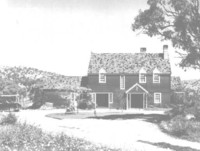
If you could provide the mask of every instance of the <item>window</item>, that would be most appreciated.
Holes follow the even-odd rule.
[[[146,83],[146,72],[142,67],[141,70],[139,72],[139,83]]]
[[[142,73],[140,73],[139,78],[139,82],[142,83],[146,83],[146,75]]]
[[[123,89],[121,90],[125,89],[125,76],[120,76],[120,89]]]
[[[156,69],[154,69],[153,74],[153,83],[160,83],[160,77],[159,73],[161,73]]]
[[[99,72],[99,83],[106,83],[106,73],[104,69],[101,69]]]
[[[109,103],[113,103],[113,93],[109,93]]]
[[[153,77],[153,83],[160,83],[160,75],[159,74],[155,74],[154,72]]]
[[[154,93],[154,103],[159,104],[157,103],[161,103],[161,93]]]

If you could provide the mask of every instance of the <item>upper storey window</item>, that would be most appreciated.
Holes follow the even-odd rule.
[[[106,83],[106,71],[104,69],[100,69],[99,74],[99,83]]]
[[[120,89],[123,90],[125,89],[125,76],[120,76]]]
[[[146,72],[142,67],[141,70],[139,72],[139,83],[146,83]]]
[[[160,73],[157,68],[155,70],[154,68],[153,75],[153,83],[160,83]]]

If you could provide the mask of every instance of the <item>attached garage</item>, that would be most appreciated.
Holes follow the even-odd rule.
[[[109,94],[107,93],[97,93],[96,96],[96,102],[98,109],[99,107],[102,108],[108,108],[109,106]]]
[[[143,96],[145,95],[141,94],[131,94],[131,108],[143,108],[143,102],[144,104],[143,100]]]

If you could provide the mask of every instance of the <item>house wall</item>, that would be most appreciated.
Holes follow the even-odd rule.
[[[160,82],[159,84],[155,83],[153,83],[153,75],[151,74],[147,74],[146,77],[146,83],[139,83],[139,75],[133,74],[135,75],[125,75],[125,90],[127,90],[135,84],[138,83],[148,91],[153,96],[153,93],[156,92],[162,93],[162,104],[159,106],[163,106],[170,103],[171,89],[171,75],[169,74],[165,74],[160,75]],[[120,89],[120,75],[107,75],[106,78],[106,83],[99,83],[99,78],[98,74],[94,75],[88,75],[88,87],[92,89],[93,92],[115,92],[115,91]],[[154,106],[158,106],[158,105],[153,103],[153,98],[152,96],[152,99],[148,99],[148,107]]]
[[[171,93],[165,92],[160,92],[162,93],[162,97],[161,100],[162,98],[162,103],[160,104],[154,104],[154,93],[152,92],[149,94],[152,95],[148,97],[148,99],[147,108],[158,107],[166,108],[170,106],[169,105],[171,100]]]
[[[138,83],[148,91],[151,92],[157,92],[155,91],[162,92],[169,92],[170,90],[170,85],[171,81],[170,79],[170,75],[161,75],[160,78],[160,83],[156,84],[158,83],[153,83],[153,75],[148,74],[147,76],[146,74],[146,83],[139,83],[139,76],[137,75],[126,75],[126,90],[133,86],[136,83]]]

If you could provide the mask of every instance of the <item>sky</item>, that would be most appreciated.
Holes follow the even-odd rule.
[[[171,46],[170,42],[161,42],[159,38],[151,38],[145,35],[140,35],[132,31],[131,25],[134,21],[134,19],[138,13],[139,9],[143,10],[148,7],[146,3],[148,0],[74,0],[0,0],[0,52],[1,54],[0,65],[5,66],[21,66],[32,67],[47,71],[54,72],[65,75],[72,76],[81,76],[86,75],[91,52],[99,53],[104,52],[113,53],[111,52],[119,53],[123,52],[132,53],[139,52],[141,47],[146,47],[148,52],[161,53],[163,45],[168,44],[169,46],[169,52],[172,69],[172,75],[179,76],[183,79],[196,79],[200,77],[200,71],[189,70],[186,72],[174,64],[177,64],[179,60],[176,58],[175,49]]]

